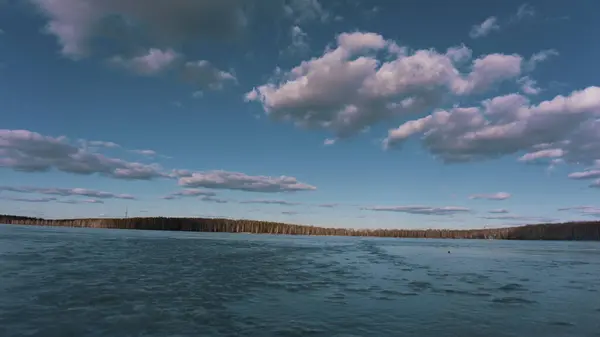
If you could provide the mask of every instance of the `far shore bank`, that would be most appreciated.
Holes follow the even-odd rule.
[[[0,215],[0,223],[11,225],[32,225],[66,227],[128,229],[176,231],[215,232],[258,234],[306,235],[329,236],[346,236],[410,238],[463,239],[539,240],[573,240],[600,241],[600,221],[578,222],[543,224],[537,224],[514,227],[458,230],[454,229],[363,229],[329,228],[251,220],[239,220],[215,218],[178,218],[156,217],[134,218],[100,218],[78,219],[47,219],[10,215]]]

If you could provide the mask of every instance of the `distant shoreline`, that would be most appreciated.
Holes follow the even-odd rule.
[[[380,237],[397,238],[471,239],[530,240],[555,240],[600,241],[600,221],[578,222],[551,224],[538,224],[515,227],[459,230],[455,229],[364,229],[330,228],[251,220],[240,220],[209,218],[177,218],[157,217],[135,218],[100,218],[78,219],[48,219],[11,215],[0,215],[0,223],[11,225],[33,225],[62,227],[128,229],[174,231],[215,232],[258,234],[273,234],[296,235]]]

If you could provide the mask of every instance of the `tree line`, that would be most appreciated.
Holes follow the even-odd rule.
[[[331,228],[251,220],[240,220],[217,218],[178,218],[162,217],[63,219],[48,219],[9,215],[0,215],[0,223],[19,225],[29,225],[96,228],[180,231],[215,232],[267,234],[300,235],[341,236],[355,236],[401,238],[423,238],[482,239],[533,240],[600,240],[600,221],[592,221],[529,225],[514,227],[460,230],[444,229],[365,229]]]

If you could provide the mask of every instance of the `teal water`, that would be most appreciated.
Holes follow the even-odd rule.
[[[600,336],[600,242],[536,242],[378,239],[372,238],[308,237],[58,228],[0,225],[0,336],[80,337],[123,336],[417,336],[486,336],[562,336],[577,337]]]

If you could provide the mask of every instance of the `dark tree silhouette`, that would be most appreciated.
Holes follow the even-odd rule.
[[[442,238],[465,239],[496,239],[519,240],[600,240],[600,221],[578,222],[547,224],[538,224],[515,227],[461,230],[441,229],[414,230],[402,229],[363,229],[329,228],[250,220],[237,220],[217,218],[168,218],[162,217],[128,218],[47,219],[9,215],[0,215],[0,224],[76,227],[127,229],[179,231],[217,232],[267,234],[306,235],[352,236],[407,238]]]

